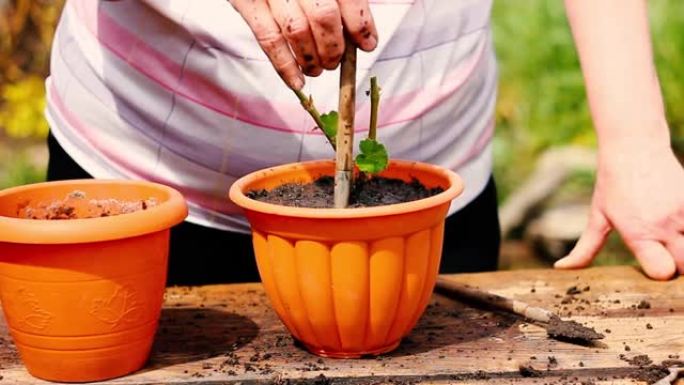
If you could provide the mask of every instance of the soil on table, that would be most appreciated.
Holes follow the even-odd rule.
[[[652,366],[641,367],[633,374],[629,377],[637,381],[645,382],[649,384],[654,384],[659,381],[668,376],[671,373],[667,367],[660,365],[650,365]]]
[[[555,339],[577,341],[590,342],[596,340],[603,339],[605,335],[598,333],[595,329],[580,324],[575,321],[569,320],[562,320],[557,317],[553,317],[548,324],[547,329],[546,329],[549,336]]]
[[[351,190],[349,207],[356,208],[388,205],[413,201],[430,197],[444,191],[441,187],[429,188],[416,179],[409,182],[398,179],[379,177],[357,177]],[[310,183],[287,183],[270,190],[251,190],[246,195],[252,199],[264,202],[287,206],[314,208],[334,208],[334,178],[330,176],[323,176]]]
[[[131,213],[147,209],[158,205],[158,201],[154,198],[133,201],[129,201],[113,199],[89,199],[84,192],[78,191],[74,191],[66,195],[65,199],[39,203],[34,205],[29,202],[20,205],[17,209],[17,217],[25,219],[48,220],[60,220],[93,218],[113,216]]]

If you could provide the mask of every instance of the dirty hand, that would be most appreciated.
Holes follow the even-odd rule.
[[[319,76],[323,69],[336,69],[344,50],[343,24],[350,36],[362,50],[369,51],[376,47],[378,39],[376,29],[367,0],[229,0],[235,9],[240,13],[254,33],[257,40],[282,78],[291,88],[301,89],[304,84],[304,74],[311,76]]]
[[[664,280],[671,278],[678,271],[684,274],[684,170],[669,147],[651,150],[624,151],[618,156],[599,156],[599,165],[591,212],[588,225],[576,246],[568,256],[555,263],[556,268],[577,268],[589,265],[604,243],[609,232],[614,228],[618,231],[627,245],[635,255],[647,275],[653,279]]]

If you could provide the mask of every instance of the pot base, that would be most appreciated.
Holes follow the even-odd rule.
[[[74,383],[79,383],[101,381],[122,377],[137,371],[144,366],[148,358],[152,343],[152,336],[137,342],[131,342],[130,344],[107,349],[109,354],[105,355],[101,352],[94,353],[90,351],[62,351],[46,350],[23,346],[18,346],[28,372],[34,377],[53,382]]]
[[[395,350],[399,345],[401,341],[398,341],[391,344],[373,350],[360,352],[331,351],[327,351],[307,344],[300,341],[305,348],[311,353],[322,357],[331,358],[360,358],[370,356],[377,356]]]

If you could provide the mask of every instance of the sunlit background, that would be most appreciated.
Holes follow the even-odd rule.
[[[493,17],[496,47],[500,62],[501,77],[497,110],[497,133],[495,139],[495,174],[498,183],[502,225],[505,237],[500,268],[505,269],[548,266],[567,251],[576,240],[584,224],[595,173],[594,164],[595,137],[593,132],[577,58],[561,2],[542,0],[496,0]],[[48,72],[49,51],[55,26],[64,0],[0,0],[0,188],[44,180],[47,154],[44,142],[48,127],[43,115],[45,102],[43,81]],[[656,62],[665,98],[674,147],[682,159],[684,155],[684,14],[684,2],[679,0],[649,1]],[[613,236],[599,258],[598,264],[634,263],[617,236]]]

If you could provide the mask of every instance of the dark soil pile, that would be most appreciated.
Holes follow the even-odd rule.
[[[594,329],[580,324],[575,321],[567,320],[562,320],[558,317],[554,317],[550,321],[547,328],[547,332],[549,336],[556,339],[584,341],[588,342],[604,338],[603,334],[599,333]]]
[[[414,178],[410,183],[399,179],[379,177],[366,178],[360,177],[355,180],[350,197],[350,207],[354,208],[363,207],[382,206],[413,201],[426,198],[442,192],[443,188],[428,188]],[[311,183],[304,184],[300,183],[287,183],[271,190],[254,190],[247,193],[248,197],[259,201],[287,206],[315,208],[334,208],[334,178],[329,176],[323,176]]]
[[[157,199],[151,198],[143,200],[131,201],[125,201],[114,199],[87,199],[86,194],[80,191],[73,191],[67,195],[64,199],[50,202],[33,205],[29,202],[25,204],[21,205],[17,208],[17,217],[25,219],[50,220],[60,220],[92,218],[113,216],[131,213],[147,209],[158,205]]]

